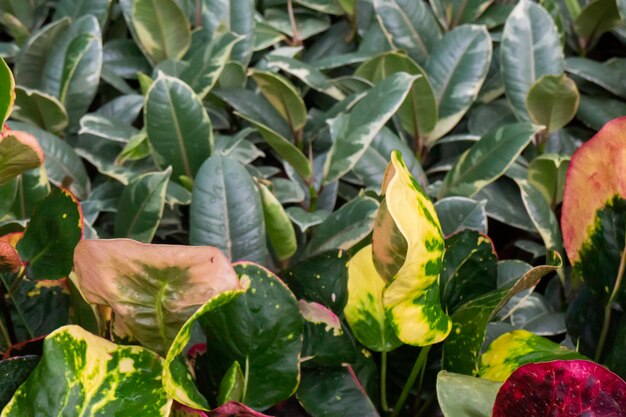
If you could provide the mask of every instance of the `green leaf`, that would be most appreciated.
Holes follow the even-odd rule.
[[[564,347],[545,338],[524,330],[518,330],[501,335],[493,341],[481,357],[479,376],[492,381],[504,382],[518,367],[529,363],[546,362],[556,360],[588,359],[586,357],[573,350]]]
[[[331,83],[331,82],[323,73],[313,66],[295,59],[278,55],[268,55],[267,59],[269,67],[274,67],[296,77],[308,86],[329,96],[337,100],[342,100],[346,97],[342,91]]]
[[[439,196],[458,195],[470,197],[474,195],[484,187],[497,179],[504,174],[530,142],[536,133],[540,131],[541,127],[527,123],[514,123],[502,127],[485,135],[459,158],[451,170],[447,173],[440,191]]]
[[[226,64],[230,57],[233,48],[242,38],[237,36],[232,33],[226,33],[213,39],[209,44],[204,47],[197,48],[191,55],[188,61],[188,65],[182,72],[180,78],[188,84],[196,93],[200,99],[203,99],[211,90],[217,82]]]
[[[497,255],[492,241],[487,236],[472,230],[464,230],[446,239],[446,250],[443,260],[443,265],[440,278],[441,298],[445,309],[449,314],[453,313],[462,305],[497,288]]]
[[[219,293],[241,289],[236,276],[229,262],[216,248],[167,245],[149,245],[126,239],[84,240],[76,247],[75,260],[76,282],[82,294],[88,302],[111,307],[116,317],[112,332],[118,335],[123,331],[146,347],[160,354],[165,354],[183,325],[201,305]],[[124,326],[115,324],[120,319]]]
[[[103,71],[106,70],[124,79],[138,79],[138,72],[151,73],[151,66],[139,48],[132,39],[116,38],[105,43],[103,47]]]
[[[256,183],[259,190],[263,207],[264,221],[267,235],[275,256],[278,261],[283,261],[293,256],[297,249],[297,244],[295,231],[291,222],[283,207],[276,197],[266,186],[259,182]]]
[[[565,67],[566,71],[603,88],[609,92],[622,98],[626,98],[626,86],[620,81],[622,77],[620,71],[616,68],[605,63],[601,63],[590,59],[578,57],[568,57],[565,61]]]
[[[475,107],[470,113],[468,123],[470,133],[481,136],[492,130],[502,126],[516,122],[516,118],[512,112],[508,102],[504,99],[500,99],[495,101]]]
[[[566,172],[569,165],[570,157],[557,154],[543,154],[534,159],[530,164],[528,168],[528,182],[538,190],[539,190],[551,207],[554,207],[562,202],[564,186],[566,178]]]
[[[91,184],[84,163],[69,144],[58,137],[43,130],[25,123],[17,122],[9,122],[10,127],[16,130],[28,132],[38,138],[38,141],[45,155],[45,169],[49,177],[51,182],[60,187],[62,186],[67,188],[80,200],[86,199],[91,189]]]
[[[175,78],[161,75],[151,86],[146,96],[144,117],[148,136],[155,160],[158,166],[163,169],[171,164],[173,178],[178,181],[180,176],[184,175],[193,180],[201,165],[211,154],[213,146],[213,137],[211,121],[201,101],[187,84]]]
[[[414,139],[426,135],[434,129],[438,118],[438,106],[433,90],[424,70],[404,54],[396,52],[390,52],[378,56],[360,65],[355,72],[355,76],[363,77],[375,84],[393,74],[400,72],[416,75],[421,75],[413,84],[410,92],[398,110],[398,115],[403,127]]]
[[[461,197],[447,197],[438,201],[434,206],[442,228],[444,236],[450,236],[460,231],[469,229],[478,231],[482,233],[487,233],[487,214],[485,209],[487,202],[486,200],[477,201],[469,198]]]
[[[596,96],[581,94],[577,117],[583,124],[595,131],[599,131],[603,126],[612,120],[621,117],[626,114],[626,102],[607,96]]]
[[[19,388],[9,404],[2,410],[2,417],[25,416],[73,416],[86,415],[142,415],[148,417],[165,417],[169,415],[171,400],[167,398],[161,383],[162,359],[150,351],[138,346],[120,346],[98,337],[75,325],[63,327],[52,333],[45,339],[43,356],[40,362],[24,384]],[[71,398],[75,401],[59,401],[64,398]]]
[[[252,70],[251,76],[255,81],[261,92],[265,97],[285,120],[293,133],[300,131],[305,125],[307,117],[307,111],[303,100],[299,93],[291,83],[285,78],[277,74],[265,71],[256,70]]]
[[[244,167],[230,158],[218,154],[208,159],[198,172],[197,180],[192,193],[192,201],[190,209],[190,244],[195,245],[212,245],[220,248],[232,261],[244,259],[264,263],[267,255],[266,239],[261,200],[252,179]]]
[[[277,132],[273,130],[264,124],[253,119],[245,115],[237,113],[239,116],[254,126],[259,132],[268,145],[280,156],[293,167],[303,180],[309,180],[312,175],[312,168],[309,159],[294,145],[286,138]]]
[[[580,15],[575,18],[574,25],[574,30],[577,35],[580,48],[583,51],[587,51],[594,47],[597,42],[603,34],[619,26],[622,22],[619,15],[616,0],[596,0],[587,4],[581,11]]]
[[[491,38],[484,26],[470,25],[463,25],[447,33],[433,50],[425,66],[439,109],[439,119],[433,131],[427,135],[427,140],[430,144],[447,133],[456,126],[476,99],[487,76],[492,53]]]
[[[68,124],[68,116],[64,107],[55,97],[36,90],[32,90],[21,87],[15,88],[15,106],[12,114],[12,118],[30,123],[50,132],[55,133],[61,132]]]
[[[303,370],[302,379],[296,395],[301,405],[311,416],[318,417],[324,416],[331,417],[340,417],[352,415],[363,417],[379,417],[378,411],[363,389],[351,368],[347,366],[332,368],[308,369]]]
[[[526,106],[530,117],[533,123],[545,126],[548,132],[553,132],[561,128],[570,122],[574,117],[578,108],[579,96],[578,90],[575,83],[565,75],[556,76],[554,75],[545,75],[535,82],[529,91],[526,101]]]
[[[496,396],[502,384],[495,382],[470,376],[443,371],[440,371],[437,376],[437,381],[436,385],[438,402],[441,408],[444,417],[492,417],[492,411]]]
[[[21,259],[27,264],[27,276],[32,280],[49,279],[59,279],[67,276],[72,269],[74,249],[82,237],[83,219],[79,204],[71,193],[57,187],[36,208],[22,238],[16,246]]]
[[[330,25],[330,19],[326,16],[300,9],[295,9],[294,14],[295,22],[298,34],[298,38],[302,41],[327,30]],[[265,13],[265,17],[266,23],[292,38],[296,37],[295,36],[289,15],[285,8],[268,8]]]
[[[222,405],[230,401],[241,401],[245,386],[245,379],[239,362],[234,361],[231,367],[227,371],[221,381],[217,401],[218,405]]]
[[[17,192],[18,178],[13,178],[12,180],[8,180],[7,182],[0,184],[0,217],[2,217],[11,210],[12,205],[13,206]]]
[[[138,130],[129,124],[107,117],[95,114],[87,114],[80,119],[80,129],[78,133],[81,135],[91,135],[108,140],[118,142],[125,143],[129,142],[130,138],[137,134]]]
[[[131,181],[123,190],[117,208],[117,214],[115,220],[115,236],[129,238],[146,243],[151,242],[163,215],[166,192],[166,187],[172,171],[170,167],[164,171],[149,173],[140,176]]]
[[[0,184],[4,183],[27,171],[38,167],[44,163],[44,154],[36,139],[26,132],[6,130],[0,133]]]
[[[544,75],[561,75],[564,67],[563,51],[557,29],[551,16],[542,6],[528,0],[521,0],[507,19],[502,36],[500,60],[506,95],[517,118],[521,121],[531,121],[526,108],[526,98],[533,84]]]
[[[374,220],[379,204],[375,199],[365,196],[361,196],[353,199],[336,211],[328,216],[321,224],[314,229],[314,233],[306,248],[305,253],[309,256],[313,256],[332,249],[337,249],[348,250],[370,234],[374,225]]]
[[[426,3],[420,1],[404,0],[373,0],[374,6],[377,17],[380,21],[388,41],[394,48],[404,50],[416,62],[421,65],[425,63],[431,52],[440,39],[440,30],[430,8]]]
[[[83,16],[90,14],[97,18],[101,27],[103,27],[108,17],[109,10],[111,6],[111,0],[61,0],[56,4],[53,16],[53,20],[58,20],[65,17],[70,17],[73,21]]]
[[[475,376],[479,369],[478,362],[482,344],[485,338],[487,324],[492,320],[499,310],[504,307],[515,294],[536,286],[542,277],[562,266],[562,261],[557,252],[552,252],[548,258],[552,260],[550,264],[537,266],[528,271],[518,280],[510,286],[487,293],[464,304],[452,315],[453,328],[448,338],[443,344],[443,362],[442,367],[446,370]]]
[[[57,98],[67,111],[70,131],[75,131],[80,119],[87,110],[96,95],[102,64],[102,46],[100,25],[94,16],[86,15],[69,24],[69,18],[64,18],[45,27],[29,42],[15,68],[16,80],[19,85],[51,95]]]
[[[516,182],[520,188],[522,199],[526,209],[537,230],[541,236],[547,249],[563,252],[563,242],[559,225],[558,220],[547,201],[539,190],[526,180],[517,180]]]
[[[39,357],[35,356],[23,356],[19,357],[10,358],[0,361],[0,378],[2,379],[3,383],[0,389],[0,409],[3,409],[9,402],[19,387],[28,377],[35,368],[39,361]]]
[[[377,84],[353,107],[349,114],[340,116],[331,122],[331,130],[334,141],[325,163],[324,170],[324,183],[328,184],[337,180],[351,170],[365,152],[376,135],[400,107],[415,81],[420,77],[404,73],[398,73],[388,77]]]
[[[0,126],[3,125],[6,120],[11,114],[15,98],[15,82],[10,69],[4,60],[0,56]]]
[[[26,171],[17,177],[17,191],[14,203],[11,209],[12,214],[17,218],[25,220],[32,216],[35,210],[39,205],[49,194],[51,189],[45,167],[41,166],[39,168]]]
[[[148,57],[153,63],[157,64],[167,59],[181,59],[191,44],[191,31],[189,22],[181,9],[174,0],[132,0],[132,6],[131,19],[138,43],[141,44]]]

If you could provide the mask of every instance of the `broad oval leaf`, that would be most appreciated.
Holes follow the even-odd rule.
[[[0,185],[27,171],[38,167],[44,163],[44,153],[37,141],[33,136],[25,132],[6,130],[0,133]]]
[[[599,86],[613,94],[626,99],[626,87],[621,81],[621,74],[617,69],[605,63],[601,63],[590,59],[579,57],[568,57],[565,61],[565,68],[568,73],[573,74]]]
[[[136,178],[127,185],[121,195],[117,207],[117,214],[115,220],[115,237],[134,239],[145,243],[151,242],[163,215],[166,193],[166,189],[171,173],[171,167],[162,172],[147,173]]]
[[[137,39],[150,59],[156,64],[168,59],[182,58],[189,47],[191,42],[191,31],[189,22],[176,1],[172,0],[133,0],[132,5],[131,20]]]
[[[212,245],[220,248],[230,260],[247,260],[264,263],[267,255],[265,232],[261,200],[251,177],[243,166],[230,158],[220,155],[215,155],[208,159],[202,166],[198,172],[197,180],[192,192],[192,199],[190,211],[190,244],[195,245]]]
[[[530,89],[526,101],[526,105],[530,118],[534,123],[545,126],[548,132],[552,132],[561,128],[571,121],[576,114],[578,108],[579,96],[578,90],[575,83],[565,75],[544,75],[532,85]]]
[[[17,244],[17,249],[21,259],[27,264],[27,275],[30,279],[37,280],[45,279],[52,280],[66,277],[72,271],[74,250],[76,246],[82,237],[83,227],[83,218],[80,205],[76,199],[70,192],[60,188],[56,188],[42,201],[38,204],[29,222],[23,237]]]
[[[399,339],[408,344],[420,346],[425,346],[440,342],[447,337],[452,324],[442,308],[439,297],[439,276],[442,266],[444,243],[440,225],[434,207],[419,185],[408,171],[399,153],[395,151],[384,178],[383,185],[384,200],[379,209],[372,237],[373,260],[381,280],[386,284],[382,294],[382,301],[386,313]]]
[[[492,54],[492,48],[491,37],[485,27],[474,25],[463,25],[447,33],[434,49],[425,66],[437,103],[439,111],[439,119],[433,131],[427,135],[427,142],[430,144],[447,133],[456,126],[476,99],[487,76]]]
[[[273,252],[279,261],[283,261],[291,257],[297,251],[297,242],[294,228],[281,203],[271,191],[266,186],[261,183],[256,183],[260,193],[263,208],[264,218],[267,236],[272,246]]]
[[[286,78],[268,71],[253,70],[250,75],[255,81],[261,92],[265,97],[285,120],[294,135],[304,127],[307,119],[307,111],[303,100],[296,88]]]
[[[26,381],[17,391],[11,401],[2,412],[1,417],[46,416],[115,415],[140,415],[148,417],[168,417],[172,401],[168,398],[162,386],[161,377],[163,360],[147,349],[137,346],[120,346],[92,334],[75,325],[62,327],[46,337],[41,361]]]
[[[10,116],[15,98],[15,81],[10,69],[2,57],[0,57],[0,126],[4,125],[5,120]]]
[[[326,160],[324,168],[324,183],[328,184],[337,180],[351,170],[371,143],[375,136],[400,107],[418,76],[410,75],[402,72],[390,76],[375,85],[352,109],[348,115],[343,115],[334,120],[331,130],[335,130],[333,143]]]
[[[132,337],[159,354],[165,354],[181,328],[194,312],[208,300],[223,292],[240,290],[241,286],[229,262],[218,249],[211,247],[193,247],[170,245],[149,245],[126,239],[84,240],[77,246],[74,257],[76,283],[85,299],[89,302],[111,307],[117,318],[122,321]]]
[[[373,0],[374,6],[377,17],[380,21],[389,42],[397,49],[405,50],[412,59],[419,64],[424,64],[433,49],[440,39],[440,30],[433,14],[427,3],[421,1],[405,0]]]
[[[493,381],[503,382],[519,367],[529,363],[544,362],[556,360],[586,359],[585,357],[574,350],[566,348],[545,338],[524,330],[515,330],[515,331],[503,334],[493,341],[481,357],[478,376]]]
[[[620,416],[626,414],[626,383],[618,376],[602,366],[590,361],[579,360],[563,361],[559,360],[550,362],[527,364],[513,373],[499,390],[493,410],[493,417],[522,417],[532,415],[545,415],[550,413],[556,417],[591,415],[602,416]]]
[[[161,76],[151,86],[146,96],[144,116],[148,137],[157,165],[163,169],[171,164],[173,178],[178,182],[183,175],[192,180],[203,162],[211,155],[213,144],[213,135],[211,121],[201,101],[187,84],[175,78],[167,76]]]
[[[542,127],[526,123],[514,123],[491,131],[485,135],[467,151],[462,154],[451,170],[447,173],[439,192],[440,196],[458,195],[472,197],[484,187],[491,183],[504,174],[530,142],[536,133],[540,131]]]
[[[477,201],[469,198],[461,197],[447,197],[436,202],[434,206],[441,225],[442,231],[445,236],[449,236],[466,229],[476,230],[482,233],[487,233],[487,225],[486,200]]]
[[[597,134],[578,149],[573,155],[567,172],[563,200],[561,222],[564,244],[568,257],[573,267],[593,292],[607,301],[614,290],[624,249],[623,226],[626,203],[626,190],[622,175],[625,162],[622,156],[622,150],[626,145],[626,118],[618,118],[606,124]],[[617,295],[616,301],[623,298],[626,293],[623,287]],[[580,195],[586,196],[581,200]]]
[[[413,83],[411,90],[398,110],[398,115],[404,129],[410,133],[413,138],[419,138],[426,135],[434,129],[438,119],[438,105],[433,90],[424,70],[406,55],[396,52],[389,52],[378,56],[360,65],[354,75],[367,79],[375,84],[393,74],[401,72],[422,76]]]
[[[66,111],[62,104],[55,97],[36,90],[32,90],[18,86],[15,91],[16,98],[14,110],[12,114],[12,118],[34,124],[39,127],[50,132],[55,133],[61,132],[68,125],[68,116]]]
[[[493,417],[491,415],[496,396],[502,384],[466,375],[442,371],[438,373],[436,386],[437,394],[437,398],[444,417]]]
[[[554,21],[548,12],[541,6],[529,0],[521,0],[507,18],[502,37],[500,52],[501,66],[506,94],[514,113],[520,121],[531,121],[526,108],[526,98],[531,87],[539,78],[545,75],[561,75],[564,69],[564,58],[559,36]]]

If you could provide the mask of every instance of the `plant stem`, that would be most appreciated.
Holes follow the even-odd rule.
[[[415,383],[418,376],[421,374],[419,386],[421,388],[425,367],[430,347],[430,345],[422,348],[415,362],[407,380],[406,381],[401,393],[393,409],[392,417],[397,417],[401,411],[409,395],[411,390]]]
[[[295,13],[294,15],[292,0],[288,0],[287,6],[292,32],[293,33],[292,40],[293,45],[298,46],[302,45],[302,42],[295,18]]]
[[[24,278],[26,274],[26,267],[24,267],[19,275],[13,283],[5,297],[7,299],[11,299],[14,294],[18,288],[20,283],[21,283]]]
[[[388,412],[389,408],[387,400],[386,385],[387,363],[387,352],[383,351],[381,354],[381,365],[380,388],[381,406],[384,412]]]
[[[595,361],[599,362],[601,358],[610,327],[612,312],[612,306],[616,299],[620,289],[626,265],[626,247],[621,255],[621,257],[615,284],[612,292],[604,310],[604,320],[595,356]]]
[[[3,282],[0,281],[0,309],[4,318],[4,322],[0,317],[0,330],[2,331],[3,335],[9,346],[17,342],[17,337],[14,328],[10,313],[9,307],[4,293]]]
[[[432,404],[436,397],[434,393],[429,396],[429,397],[426,401],[420,408],[415,415],[415,417],[422,417],[424,414]]]

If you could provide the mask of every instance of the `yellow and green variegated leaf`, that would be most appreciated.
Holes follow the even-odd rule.
[[[588,359],[579,353],[525,330],[516,330],[504,334],[495,339],[481,357],[478,376],[489,380],[503,382],[519,367],[529,363],[544,362],[558,360]]]
[[[626,160],[623,153],[626,148],[626,118],[622,117],[607,123],[595,136],[580,147],[573,155],[567,173],[562,205],[561,226],[564,246],[569,259],[577,273],[595,294],[607,301],[613,292],[624,250],[624,242],[626,211],[626,182],[623,174],[626,168]],[[623,285],[614,301],[623,301],[626,294]]]
[[[77,285],[86,300],[92,303],[109,306],[131,336],[143,345],[161,354],[165,354],[181,328],[195,310],[217,294],[241,288],[235,272],[226,257],[216,248],[144,244],[126,239],[84,240],[76,248],[74,260]]]
[[[385,198],[379,209],[373,235],[373,261],[382,278],[387,284],[383,293],[383,303],[388,317],[394,328],[399,339],[408,344],[424,346],[439,342],[445,339],[451,328],[450,320],[443,310],[440,301],[439,279],[444,251],[444,241],[439,221],[433,205],[406,167],[399,152],[394,151],[383,181],[383,191]]]
[[[477,375],[479,368],[478,362],[482,345],[485,338],[487,325],[512,297],[522,291],[532,288],[537,285],[541,278],[561,267],[562,261],[557,252],[550,252],[547,258],[551,260],[549,265],[536,266],[528,271],[518,280],[510,286],[487,293],[464,304],[452,314],[453,327],[450,335],[443,345],[443,370],[470,375]]]
[[[38,167],[44,163],[44,153],[37,141],[33,136],[25,132],[8,130],[0,133],[0,184],[4,183],[27,171]]]
[[[161,376],[163,360],[151,351],[139,346],[120,346],[92,334],[78,326],[72,325],[62,327],[49,335],[44,341],[43,354],[41,361],[2,412],[1,417],[50,417],[54,416],[73,417],[104,415],[159,417],[168,417],[172,401],[167,396],[162,386]]]
[[[348,263],[348,300],[344,310],[345,316],[355,337],[370,350],[384,352],[393,350],[403,344],[396,335],[390,321],[385,312],[382,296],[386,283],[378,273],[374,265],[372,253],[372,246],[368,245],[357,253]]]
[[[189,372],[183,354],[185,348],[191,339],[191,331],[198,318],[210,311],[220,306],[229,302],[241,294],[244,290],[240,289],[238,290],[224,291],[212,297],[193,313],[183,325],[171,344],[166,356],[163,373],[163,385],[168,395],[180,403],[193,408],[205,410],[209,409],[209,405],[206,399],[197,389],[192,376]]]
[[[0,126],[2,126],[11,113],[12,108],[15,100],[15,91],[14,93],[15,82],[12,74],[6,62],[0,56]]]

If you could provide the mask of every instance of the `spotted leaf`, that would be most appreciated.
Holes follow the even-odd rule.
[[[134,338],[143,345],[161,354],[165,354],[183,325],[192,314],[209,299],[222,292],[241,288],[235,272],[226,258],[217,248],[144,244],[126,239],[84,240],[76,247],[75,260],[76,282],[85,299],[92,303],[109,306]]]
[[[572,359],[585,359],[585,357],[577,352],[566,348],[545,338],[524,330],[515,330],[515,331],[503,334],[493,341],[482,356],[478,375],[483,378],[495,381],[505,381],[517,368],[528,363]]]
[[[88,415],[139,415],[147,417],[165,417],[169,415],[171,400],[167,398],[161,382],[162,359],[148,350],[137,346],[120,346],[93,335],[78,326],[73,325],[63,327],[52,333],[45,340],[42,360],[26,381],[17,391],[9,403],[2,412],[1,417],[14,417],[35,416],[48,417],[53,416],[76,417]]]

